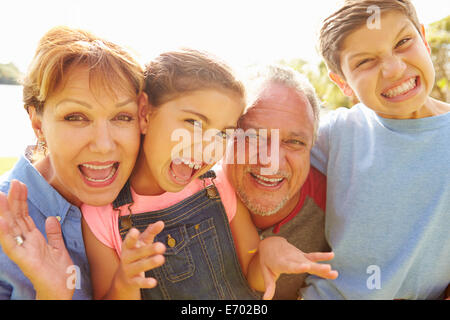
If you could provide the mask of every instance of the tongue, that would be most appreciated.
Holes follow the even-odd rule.
[[[86,167],[82,165],[79,166],[81,172],[86,176],[92,179],[99,180],[105,179],[111,172],[112,169],[113,171],[113,166],[110,167],[105,169],[91,169]]]
[[[176,162],[172,162],[171,167],[172,170],[176,177],[182,180],[186,180],[185,181],[190,179],[192,175],[193,169],[183,163],[176,164]]]

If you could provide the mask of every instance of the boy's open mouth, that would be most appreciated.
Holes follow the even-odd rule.
[[[382,96],[386,98],[390,99],[406,95],[408,93],[417,87],[418,83],[418,76],[414,77],[412,77],[408,79],[400,84],[392,88],[388,89],[381,93]]]
[[[184,185],[190,182],[191,178],[203,167],[204,163],[196,162],[190,159],[182,158],[183,159],[177,158],[172,161],[170,165],[169,172],[170,175],[176,183]]]
[[[109,161],[111,162],[102,162],[104,163],[97,162],[93,162],[85,163],[78,165],[78,167],[81,173],[86,180],[93,183],[102,183],[107,182],[114,177],[115,173],[116,173],[119,166],[119,162]]]

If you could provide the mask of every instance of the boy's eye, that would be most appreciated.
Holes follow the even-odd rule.
[[[401,40],[396,44],[395,48],[396,48],[400,47],[412,39],[410,38],[405,38]]]
[[[72,122],[79,121],[85,121],[89,120],[83,115],[81,114],[70,114],[66,116],[65,115],[64,120],[69,121],[74,121]]]
[[[371,61],[373,59],[366,58],[368,59],[363,59],[363,60],[357,63],[356,68],[357,68],[363,65],[364,64],[365,64]]]
[[[202,128],[202,123],[199,121],[192,119],[189,119],[185,120],[185,121],[191,124],[195,127]]]

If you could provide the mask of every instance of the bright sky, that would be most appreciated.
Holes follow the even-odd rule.
[[[14,62],[24,72],[32,58],[38,41],[45,32],[52,27],[61,24],[85,28],[109,39],[131,47],[145,60],[161,51],[172,47],[187,46],[210,51],[220,56],[234,65],[244,65],[252,63],[267,62],[282,59],[301,58],[316,62],[318,58],[314,48],[316,31],[320,21],[337,2],[336,0],[258,0],[99,0],[43,0],[35,1],[15,0],[0,2],[0,63]],[[422,23],[426,24],[440,19],[450,14],[450,5],[448,0],[414,0],[415,5]]]

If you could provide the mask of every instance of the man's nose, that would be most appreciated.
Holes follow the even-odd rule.
[[[115,142],[113,137],[112,130],[109,126],[108,121],[100,121],[102,122],[97,122],[94,126],[92,134],[92,138],[90,146],[91,151],[93,152],[105,154],[112,151],[115,147]]]
[[[404,62],[400,57],[394,55],[389,57],[384,58],[382,65],[382,69],[383,77],[387,79],[391,79],[396,80],[401,78],[406,68],[406,64]]]

